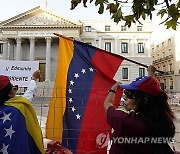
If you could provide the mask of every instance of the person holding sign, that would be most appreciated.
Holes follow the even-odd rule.
[[[33,72],[32,79],[27,90],[23,96],[16,96],[16,91],[17,93],[18,88],[17,86],[13,86],[8,77],[4,75],[0,75],[0,130],[1,128],[0,135],[0,152],[5,153],[12,153],[16,154],[21,153],[27,153],[39,154],[43,153],[44,154],[43,139],[41,129],[38,122],[36,114],[30,102],[32,100],[35,90],[37,86],[35,81],[40,77],[40,70]]]
[[[36,81],[36,80],[40,78],[40,70],[38,70],[34,72],[32,76],[32,80],[31,80],[27,89],[24,95],[23,96],[27,98],[27,100],[28,98],[31,103],[34,96],[34,94],[37,88]]]

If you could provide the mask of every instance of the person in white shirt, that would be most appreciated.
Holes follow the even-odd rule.
[[[32,76],[32,80],[31,80],[27,89],[23,96],[27,98],[31,103],[32,101],[37,88],[36,80],[40,78],[40,70],[38,70],[34,72]]]

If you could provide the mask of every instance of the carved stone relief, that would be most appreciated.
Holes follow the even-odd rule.
[[[56,17],[51,16],[46,14],[47,13],[41,13],[43,14],[39,14],[28,19],[23,21],[16,24],[14,25],[57,25],[68,24],[58,18]]]

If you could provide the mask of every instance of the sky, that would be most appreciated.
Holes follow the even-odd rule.
[[[88,8],[84,8],[80,3],[74,10],[70,10],[71,4],[71,0],[47,0],[47,9],[51,10],[56,13],[60,15],[62,14],[62,15],[71,18],[69,19],[80,20],[87,20],[100,19],[104,20],[106,19],[110,19],[110,17],[109,12],[106,11],[103,15],[98,14],[98,8],[94,6],[96,5],[93,3],[89,5],[88,4]],[[0,21],[6,20],[14,16],[24,12],[38,6],[41,6],[46,7],[46,0],[0,0]]]
[[[107,20],[111,18],[109,12],[106,10],[102,15],[98,14],[98,8],[97,6],[96,8],[94,3],[90,4],[88,4],[88,8],[84,8],[82,4],[79,4],[74,10],[70,10],[71,4],[71,0],[47,0],[47,9],[65,17],[68,17],[68,19],[77,20]],[[40,6],[46,7],[46,0],[0,0],[0,21],[3,21],[22,13],[33,8]],[[160,22],[154,13],[153,18],[153,23],[154,31],[152,35],[153,39],[152,40],[153,44],[157,40],[161,38],[166,37],[166,33],[168,33],[168,30],[166,30],[165,26],[161,25],[162,26],[158,26]],[[164,32],[160,35],[159,36],[159,32],[162,31],[162,28]]]

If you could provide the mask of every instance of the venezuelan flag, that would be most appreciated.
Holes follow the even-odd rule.
[[[43,139],[40,126],[37,119],[36,114],[33,108],[27,99],[23,97],[15,97],[5,102],[5,105],[2,105],[0,108],[0,152],[4,153],[21,154],[44,154]]]
[[[106,151],[110,128],[106,121],[106,117],[103,105],[104,100],[107,95],[108,90],[115,82],[113,78],[123,60],[123,57],[107,52],[90,45],[74,40],[61,36],[59,43],[59,53],[57,70],[55,83],[49,109],[46,127],[46,137],[50,139],[59,141],[74,153],[87,153],[85,152],[105,153]]]

